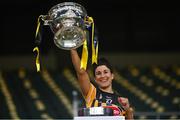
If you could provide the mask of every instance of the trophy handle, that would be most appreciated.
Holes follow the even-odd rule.
[[[87,21],[85,21],[85,25],[84,23],[86,29],[90,28],[91,27],[91,23]]]
[[[51,17],[47,15],[41,15],[41,19],[44,23],[42,24],[46,26],[46,25],[50,25],[51,24],[53,20],[49,18]]]

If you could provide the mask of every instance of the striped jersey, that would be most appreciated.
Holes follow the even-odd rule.
[[[90,88],[88,92],[87,96],[84,97],[86,102],[86,106],[87,108],[92,107],[101,107],[99,106],[105,107],[112,106],[117,107],[119,108],[121,112],[120,115],[124,115],[125,113],[125,112],[122,107],[122,106],[118,101],[118,97],[121,97],[118,94],[114,93],[108,93],[101,90],[97,87],[95,87],[91,82],[90,87]]]

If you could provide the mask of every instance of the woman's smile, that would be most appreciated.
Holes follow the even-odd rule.
[[[113,76],[113,75],[110,70],[110,69],[105,66],[106,65],[100,65],[102,66],[98,66],[95,71],[95,76],[96,82],[100,87],[101,88],[106,88],[111,87]]]

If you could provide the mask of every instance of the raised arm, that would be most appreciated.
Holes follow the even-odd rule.
[[[78,53],[76,49],[73,49],[69,52],[71,52],[71,56],[72,62],[76,72],[78,79],[82,92],[82,93],[85,97],[87,95],[90,88],[90,79],[88,74],[86,70],[80,68],[80,59]]]

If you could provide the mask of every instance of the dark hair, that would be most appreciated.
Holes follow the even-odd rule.
[[[93,64],[93,73],[95,77],[95,71],[98,66],[104,65],[109,68],[111,73],[113,73],[113,69],[111,64],[110,63],[106,58],[102,57],[100,58],[99,58],[97,62],[99,64]]]

